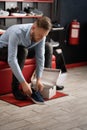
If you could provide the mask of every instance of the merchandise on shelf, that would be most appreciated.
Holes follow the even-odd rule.
[[[8,16],[9,14],[9,12],[7,11],[3,11],[5,10],[0,9],[0,16]]]

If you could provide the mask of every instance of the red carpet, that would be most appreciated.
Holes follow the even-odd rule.
[[[12,93],[8,94],[0,96],[0,100],[2,100],[11,104],[15,105],[19,107],[21,107],[34,104],[31,100],[28,99],[24,101],[20,101],[15,99]],[[57,92],[55,96],[54,96],[50,99],[45,99],[45,101],[51,100],[57,98],[64,97],[62,96],[66,96],[68,95],[61,92]]]

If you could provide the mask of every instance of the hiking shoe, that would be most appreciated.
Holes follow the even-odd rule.
[[[21,90],[17,89],[12,89],[12,92],[14,96],[17,100],[26,100],[27,98],[27,96],[23,94],[23,92]]]
[[[37,104],[42,105],[44,104],[44,100],[40,92],[35,90],[32,88],[32,93],[31,97],[30,97],[33,102]]]

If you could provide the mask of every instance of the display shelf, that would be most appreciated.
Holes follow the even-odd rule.
[[[0,2],[41,2],[52,3],[55,1],[53,0],[0,0]]]
[[[0,8],[2,8],[2,10],[5,10],[10,7],[11,9],[12,3],[14,5],[13,8],[16,7],[17,7],[21,10],[23,10],[24,7],[27,7],[27,5],[30,1],[31,5],[32,3],[34,7],[38,9],[39,6],[37,5],[41,5],[43,3],[48,4],[49,2],[50,6],[54,1],[55,0],[0,0]],[[33,22],[34,18],[38,18],[42,17],[42,15],[38,16],[40,15],[24,15],[26,16],[22,15],[20,15],[14,16],[10,15],[8,16],[0,16],[0,23],[1,25],[5,25],[8,26],[10,22],[11,23],[12,23],[11,20],[14,19],[15,19],[14,23],[16,23],[17,20],[17,23],[24,23],[25,21],[25,24],[27,20],[28,21],[29,18],[31,22],[31,19]],[[16,5],[13,3],[16,2]],[[26,20],[26,21],[24,20],[25,18]]]
[[[39,18],[43,16],[0,16],[0,20],[2,18]]]

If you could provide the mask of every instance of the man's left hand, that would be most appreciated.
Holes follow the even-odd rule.
[[[39,92],[43,91],[44,86],[41,81],[40,79],[37,79],[36,83],[36,87],[37,91],[41,91]]]

